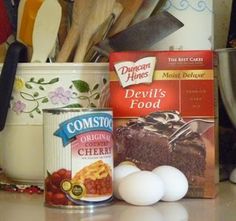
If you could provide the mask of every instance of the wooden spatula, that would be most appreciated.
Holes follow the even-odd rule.
[[[72,24],[62,47],[58,54],[57,60],[55,61],[60,62],[64,62],[68,61],[68,60],[76,46],[80,35],[88,18],[94,3],[94,0],[75,0],[74,2],[72,16]]]
[[[62,15],[61,7],[57,0],[44,0],[44,1],[38,11],[35,21],[33,32],[33,55],[31,61],[32,62],[45,62],[47,59],[55,44],[60,23],[61,19],[61,13]]]
[[[65,40],[69,29],[69,13],[68,15],[69,9],[69,5],[70,3],[68,1],[62,0],[57,1],[59,2],[62,8],[62,14],[61,21],[58,33],[58,40],[59,48],[61,48],[64,43]]]
[[[116,2],[120,2],[123,6],[124,9],[116,22],[113,26],[108,34],[108,36],[111,36],[127,28],[130,23],[134,17],[141,6],[144,0],[119,0]]]
[[[112,10],[114,6],[115,0],[104,0],[102,1],[98,0],[94,0],[93,2],[93,6],[90,12],[86,26],[83,30],[80,36],[79,42],[74,59],[74,62],[83,62],[85,54],[86,54],[88,45],[90,41],[91,38],[97,30],[100,25],[107,19],[112,12]]]
[[[21,20],[20,30],[19,35],[19,39],[25,44],[29,46],[32,46],[32,35],[35,19],[38,11],[43,1],[44,0],[27,0],[24,5],[24,9]]]

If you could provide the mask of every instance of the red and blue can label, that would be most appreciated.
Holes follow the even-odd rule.
[[[112,111],[105,109],[48,109],[44,111],[44,143],[45,165],[45,204],[51,206],[61,206],[100,205],[112,201],[112,182],[113,160],[113,147],[112,130],[113,126]]]

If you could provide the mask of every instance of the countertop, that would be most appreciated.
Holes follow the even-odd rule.
[[[183,199],[177,202],[170,203],[164,202],[159,202],[153,206],[143,207],[132,206],[120,201],[116,201],[111,205],[104,207],[97,208],[93,210],[88,211],[52,208],[45,207],[43,194],[14,193],[2,191],[0,191],[0,221],[75,221],[152,221],[236,221],[236,185],[228,182],[221,182],[219,185],[219,193],[216,199]]]

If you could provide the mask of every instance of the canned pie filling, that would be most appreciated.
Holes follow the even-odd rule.
[[[45,204],[49,206],[64,207],[79,206],[97,206],[109,203],[112,199],[112,178],[113,165],[112,114],[111,110],[107,109],[63,109],[44,109],[44,148],[45,170]]]

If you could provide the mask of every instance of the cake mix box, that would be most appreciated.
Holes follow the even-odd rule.
[[[114,150],[115,166],[124,161],[130,161],[134,163],[142,170],[152,170],[161,165],[171,165],[181,170],[187,177],[189,184],[189,190],[186,197],[207,198],[215,198],[217,191],[216,184],[218,179],[216,162],[217,144],[217,101],[216,84],[213,67],[213,51],[141,51],[139,52],[115,52],[110,55],[110,105],[113,109],[114,119],[114,135],[115,145]]]

